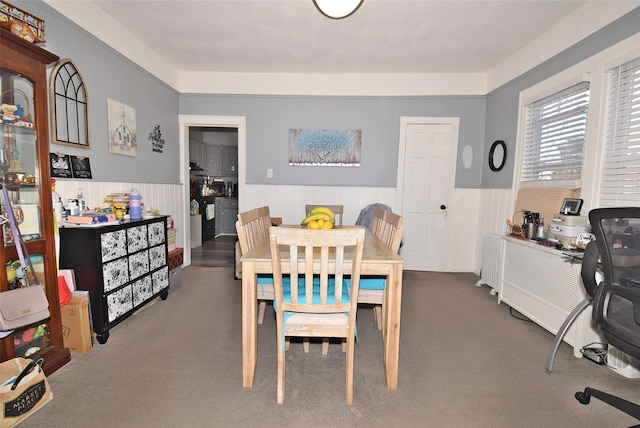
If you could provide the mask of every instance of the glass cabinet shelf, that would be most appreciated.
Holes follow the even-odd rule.
[[[39,191],[37,183],[36,158],[36,128],[11,124],[2,124],[2,129],[0,145],[0,178],[6,186],[18,227],[25,241],[41,238],[42,234],[40,220],[40,214]],[[5,223],[3,232],[5,244],[13,244],[14,240],[8,223]],[[2,197],[2,204],[4,207],[4,197]]]

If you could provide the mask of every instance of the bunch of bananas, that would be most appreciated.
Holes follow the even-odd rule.
[[[303,219],[301,223],[302,226],[307,226],[308,229],[332,229],[334,226],[334,214],[332,210],[326,207],[316,207],[310,212],[308,216]]]

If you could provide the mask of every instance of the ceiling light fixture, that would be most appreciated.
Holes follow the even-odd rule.
[[[360,7],[364,0],[312,0],[317,9],[324,15],[333,19],[343,19],[353,14]]]

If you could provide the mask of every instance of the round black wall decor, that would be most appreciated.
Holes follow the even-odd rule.
[[[488,159],[490,169],[493,171],[500,171],[504,166],[506,162],[507,154],[507,150],[505,142],[502,140],[497,140],[493,142],[490,148]]]

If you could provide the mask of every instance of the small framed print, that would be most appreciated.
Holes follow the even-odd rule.
[[[565,198],[562,205],[561,209],[560,214],[569,215],[573,215],[577,216],[580,215],[581,208],[583,204],[583,200],[579,199]]]
[[[50,161],[51,177],[56,178],[72,178],[71,161],[69,156],[61,153],[50,153]]]
[[[81,156],[77,156],[71,155],[71,165],[73,177],[79,179],[92,179],[92,175],[91,170],[89,159],[88,157]]]
[[[108,98],[108,118],[109,140],[109,153],[137,157],[137,138],[136,115],[135,109],[118,101]]]

